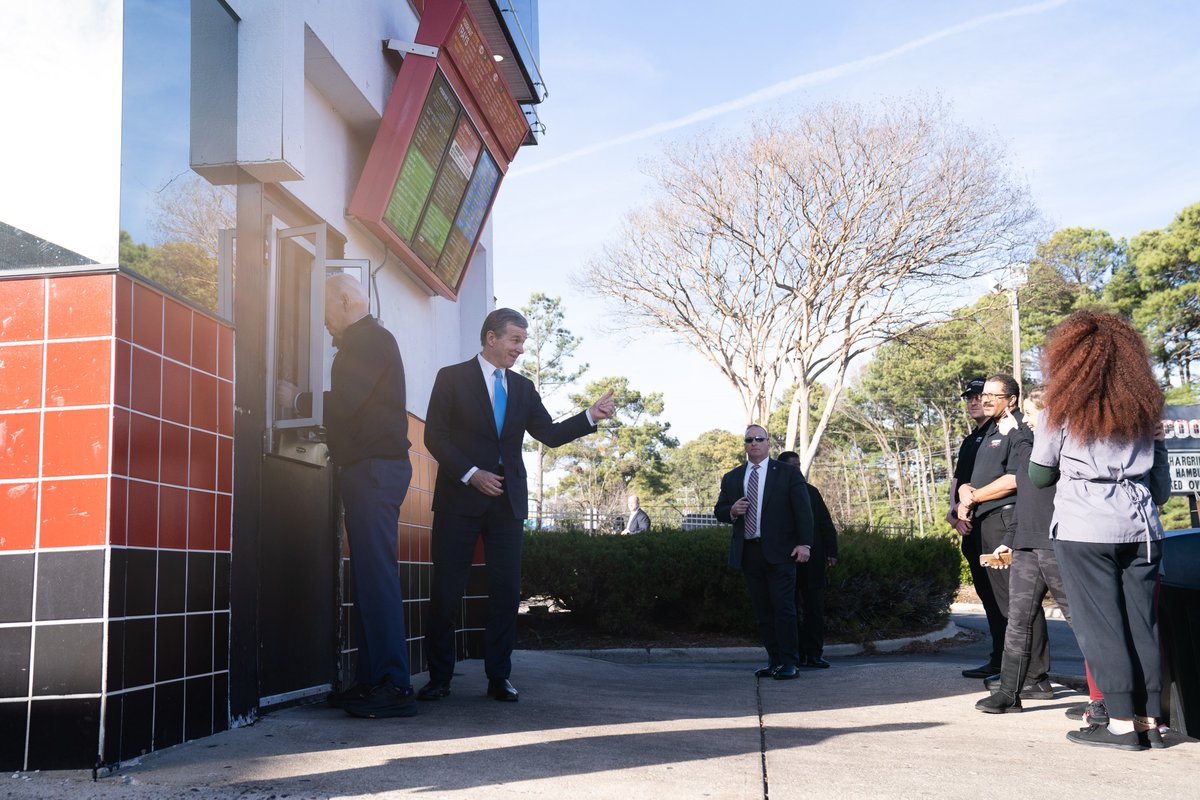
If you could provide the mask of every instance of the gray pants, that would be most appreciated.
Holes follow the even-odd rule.
[[[1045,631],[1045,621],[1042,603],[1049,591],[1069,623],[1071,618],[1061,572],[1054,551],[1049,549],[1014,550],[1008,585],[1009,596],[1008,621],[1004,646],[1006,651],[1030,657],[1037,627]],[[1029,676],[1034,681],[1044,679],[1049,666],[1047,654],[1045,669],[1040,675],[1033,667],[1042,669],[1040,657],[1032,661]]]

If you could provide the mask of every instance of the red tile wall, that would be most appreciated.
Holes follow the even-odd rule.
[[[105,545],[108,537],[111,446],[114,300],[115,274],[0,279],[0,443],[0,551]]]
[[[114,435],[112,467],[114,476],[128,478],[112,489],[126,492],[120,503],[114,502],[112,541],[139,547],[226,552],[230,551],[233,453],[233,331],[180,301],[119,275],[115,284],[116,323],[113,374]]]

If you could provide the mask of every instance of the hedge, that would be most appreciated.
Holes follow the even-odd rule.
[[[548,597],[571,612],[574,621],[603,633],[641,635],[659,630],[753,633],[754,625],[742,574],[726,565],[730,533],[728,527],[688,531],[656,529],[636,536],[591,535],[569,531],[526,533],[524,547],[522,597]],[[839,565],[829,570],[826,598],[826,637],[832,641],[868,641],[931,628],[944,622],[959,584],[961,558],[956,543],[946,538],[894,538],[850,530],[839,538]]]

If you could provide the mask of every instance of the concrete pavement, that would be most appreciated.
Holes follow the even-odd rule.
[[[810,798],[1081,797],[1139,790],[1160,797],[1192,797],[1200,743],[1171,735],[1165,750],[1130,753],[1070,744],[1064,734],[1078,724],[1065,719],[1062,709],[1085,698],[1063,687],[1053,701],[1028,701],[1025,714],[985,715],[972,709],[982,692],[981,681],[963,679],[958,671],[986,659],[986,643],[979,642],[930,654],[833,657],[833,669],[807,671],[796,681],[757,680],[752,672],[762,659],[714,663],[710,660],[630,664],[551,652],[517,651],[512,682],[523,692],[519,704],[498,703],[487,698],[481,661],[460,663],[451,698],[419,706],[422,714],[412,719],[366,721],[317,705],[272,712],[254,725],[149,755],[94,783],[84,772],[22,773],[0,778],[0,798],[347,798],[419,796],[437,798]],[[954,617],[961,627],[978,623],[970,614]]]

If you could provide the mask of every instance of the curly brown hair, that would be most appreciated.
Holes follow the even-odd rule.
[[[1043,350],[1042,369],[1047,381],[1045,408],[1050,420],[1063,425],[1076,437],[1088,442],[1098,440],[1127,442],[1152,434],[1161,422],[1164,400],[1163,392],[1152,371],[1147,346],[1138,332],[1124,319],[1115,315],[1083,310],[1072,314],[1052,330]]]

